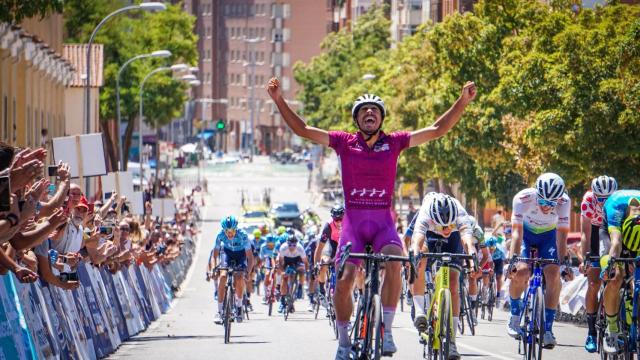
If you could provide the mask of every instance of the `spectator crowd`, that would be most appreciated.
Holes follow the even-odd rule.
[[[132,215],[130,202],[112,190],[109,199],[104,199],[101,188],[94,196],[87,197],[79,186],[70,180],[70,165],[60,162],[51,174],[45,164],[47,157],[47,149],[20,149],[0,142],[0,276],[12,272],[20,282],[25,283],[41,280],[51,285],[68,290],[73,290],[79,286],[76,269],[80,263],[85,262],[96,267],[104,267],[113,274],[135,263],[151,269],[155,264],[167,265],[179,256],[186,241],[194,238],[198,231],[196,224],[199,214],[193,193],[175,200],[176,214],[168,221],[153,215],[151,202],[144,200],[145,215]],[[162,197],[171,197],[171,189],[166,187]]]

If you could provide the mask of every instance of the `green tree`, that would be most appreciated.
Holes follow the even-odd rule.
[[[168,5],[166,10],[156,13],[139,12],[113,18],[98,33],[95,42],[104,44],[104,84],[100,93],[100,108],[101,128],[107,139],[115,138],[116,134],[110,134],[107,122],[116,120],[116,98],[115,89],[117,73],[121,65],[134,56],[158,50],[168,50],[172,52],[171,58],[138,60],[127,67],[120,80],[120,95],[122,120],[127,122],[124,141],[124,153],[128,156],[135,123],[138,115],[139,91],[140,82],[149,71],[160,66],[168,66],[175,63],[197,64],[197,38],[193,31],[195,18],[181,10],[180,5]],[[171,72],[155,75],[145,86],[145,113],[145,122],[157,129],[179,116],[186,97],[186,85],[171,79]],[[109,13],[125,5],[124,1],[76,0],[68,0],[65,4],[65,27],[70,41],[86,42],[96,24]],[[111,142],[107,141],[107,148],[112,168],[116,168],[118,160],[117,151]]]
[[[27,1],[23,0],[0,0],[0,22],[6,22],[12,24],[19,24],[23,19],[35,17],[37,16],[43,18],[52,13],[58,13],[62,11],[63,7],[63,0],[31,0]]]

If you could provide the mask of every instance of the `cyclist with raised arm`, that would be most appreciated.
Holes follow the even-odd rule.
[[[473,244],[473,223],[475,219],[469,215],[458,200],[445,194],[432,192],[426,195],[415,221],[415,226],[412,233],[412,246],[415,254],[440,251],[455,254],[465,254],[465,246],[471,255],[477,253]],[[458,259],[452,262],[449,283],[451,294],[451,304],[453,316],[453,329],[452,340],[449,344],[449,359],[459,359],[460,355],[457,350],[455,336],[458,326],[460,310],[459,281],[459,273],[462,269],[462,262]],[[416,313],[414,324],[418,331],[423,332],[427,330],[428,322],[425,312],[425,272],[428,260],[424,258],[419,261],[416,278],[413,285],[413,300]],[[440,242],[440,250],[436,249]]]
[[[600,229],[601,254],[607,254],[614,258],[618,257],[631,258],[640,256],[640,190],[620,190],[613,193],[605,202],[603,213],[603,223]],[[601,270],[605,280],[608,280],[605,287],[603,299],[607,325],[606,336],[602,349],[609,354],[616,354],[620,349],[618,318],[620,303],[620,291],[625,275],[625,267],[615,266],[615,274],[612,279],[608,279],[608,266]]]
[[[336,205],[330,210],[331,219],[324,226],[321,232],[319,242],[317,245],[314,258],[322,263],[327,263],[334,260],[337,250],[341,232],[344,213],[344,207],[341,205]],[[325,297],[325,284],[327,280],[327,266],[321,266],[318,271],[318,276],[317,276],[319,291],[322,296]]]
[[[511,245],[511,252],[512,256],[530,257],[530,251],[532,247],[537,248],[536,257],[544,259],[557,260],[562,260],[562,266],[552,264],[546,265],[543,269],[546,286],[544,297],[546,307],[544,316],[545,320],[545,332],[543,338],[543,347],[547,349],[553,349],[557,343],[552,329],[560,294],[561,287],[560,274],[566,272],[569,279],[573,277],[573,271],[565,271],[568,267],[566,262],[567,250],[567,237],[569,230],[569,219],[571,204],[569,196],[565,193],[565,184],[561,177],[553,173],[545,173],[539,176],[534,187],[525,189],[516,194],[513,200],[513,211],[511,220],[513,229]],[[522,311],[522,294],[527,287],[530,276],[529,266],[525,263],[518,263],[515,271],[507,275],[511,278],[509,290],[511,309],[511,314],[508,326],[508,334],[517,339],[520,335],[520,319]]]
[[[236,322],[242,322],[242,317],[243,297],[245,289],[245,279],[247,270],[253,265],[253,253],[251,249],[251,242],[245,231],[238,229],[238,222],[235,216],[232,215],[224,218],[221,222],[222,228],[216,237],[214,245],[214,255],[210,258],[211,264],[210,269],[215,269],[219,267],[225,267],[234,266],[234,287],[236,292],[235,296],[236,318]],[[219,271],[218,288],[218,313],[215,320],[216,324],[222,324],[223,301],[225,297],[227,275],[225,270]]]
[[[278,312],[283,313],[285,306],[285,298],[289,291],[288,286],[289,277],[294,276],[298,276],[298,280],[299,288],[304,288],[305,271],[309,266],[308,260],[303,246],[300,243],[296,235],[290,235],[286,241],[280,246],[278,257],[278,263],[282,274],[281,293],[281,303]],[[287,272],[288,268],[292,268],[295,272],[291,274]],[[291,312],[296,311],[291,304]],[[298,294],[291,294],[292,298]]]
[[[398,157],[404,149],[420,145],[445,135],[461,118],[465,108],[476,96],[476,87],[471,81],[464,85],[461,95],[451,108],[431,126],[412,132],[399,131],[386,134],[381,130],[386,111],[384,103],[378,96],[367,94],[360,97],[354,102],[351,115],[358,131],[352,134],[341,131],[327,131],[307,125],[289,106],[282,95],[278,79],[274,78],[269,81],[267,90],[285,121],[295,134],[319,144],[333,148],[340,158],[343,190],[346,210],[339,247],[351,242],[353,252],[363,252],[367,244],[373,245],[373,250],[387,255],[403,255],[403,247],[397,233],[391,213],[392,197],[394,189]],[[350,295],[359,260],[349,259],[344,269],[342,278],[338,280],[335,293],[335,304],[337,319],[339,342],[336,359],[348,359],[351,352],[351,341],[349,337],[349,322],[354,306]],[[386,264],[381,294],[384,328],[382,353],[389,356],[396,352],[391,331],[396,307],[400,296],[401,286],[400,273],[402,264],[393,262]]]
[[[587,253],[593,256],[600,256],[600,243],[599,230],[603,222],[603,206],[608,197],[617,190],[617,181],[612,177],[604,175],[593,179],[591,185],[591,189],[584,194],[581,205],[581,247],[584,260],[580,268],[581,272],[587,276],[588,280],[588,287],[585,298],[585,304],[588,327],[588,333],[585,345],[585,349],[592,354],[598,351],[597,344],[597,331],[596,326],[598,299],[597,298],[600,287],[600,264],[598,260],[590,262],[587,257]]]

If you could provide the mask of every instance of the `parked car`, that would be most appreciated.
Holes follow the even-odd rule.
[[[270,216],[269,212],[267,208],[263,206],[248,206],[244,211],[242,215],[239,220],[241,223],[257,225],[260,227],[265,226],[269,232],[273,229],[274,223]]]
[[[302,230],[302,224],[301,213],[298,204],[294,202],[284,202],[282,203],[275,203],[272,207],[270,212],[275,224],[275,227],[281,226],[288,226],[293,227],[299,230]]]

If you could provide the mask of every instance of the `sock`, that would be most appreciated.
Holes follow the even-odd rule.
[[[458,316],[454,316],[453,319],[453,327],[454,331],[453,333],[454,337],[453,341],[455,342],[455,337],[457,334],[459,322],[459,318]]]
[[[588,335],[593,336],[597,336],[597,332],[595,322],[596,324],[596,320],[597,314],[595,313],[591,314],[586,314],[588,326]]]
[[[384,307],[383,305],[383,316],[384,332],[386,333],[390,333],[392,328],[392,325],[394,320],[396,309],[395,307]]]
[[[412,297],[414,298],[413,299],[416,315],[425,315],[424,306],[425,308],[425,299],[424,295],[416,295]]]
[[[516,316],[520,316],[521,313],[520,310],[522,306],[522,301],[520,298],[516,299],[510,298],[510,302],[511,314]]]
[[[545,331],[550,332],[552,331],[552,328],[555,317],[556,311],[556,309],[552,309],[546,308],[545,311]]]
[[[325,283],[323,282],[319,282],[319,290],[320,294],[325,295]]]
[[[235,305],[237,308],[241,308],[243,305],[243,299],[241,298],[235,298]]]
[[[471,309],[475,309],[477,303],[477,299],[478,295],[477,294],[475,295],[470,295],[471,303],[470,305]]]
[[[336,321],[337,329],[338,329],[339,345],[340,346],[344,347],[351,346],[351,342],[349,336],[349,322],[347,321]]]
[[[223,311],[223,303],[221,302],[219,302],[217,303],[218,307],[218,313],[222,313]]]
[[[502,296],[502,291],[497,291],[496,298],[496,300],[500,300]]]
[[[609,333],[617,333],[619,332],[618,323],[618,314],[611,316],[607,314],[606,315],[607,325],[607,329]]]

